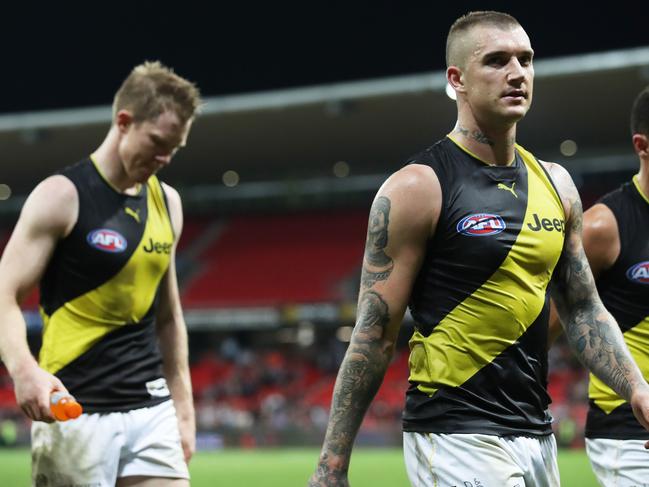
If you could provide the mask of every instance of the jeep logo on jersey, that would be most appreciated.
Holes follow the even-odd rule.
[[[565,234],[565,221],[557,218],[552,219],[540,217],[537,213],[533,214],[534,223],[528,223],[527,225],[530,230],[537,232],[542,229],[550,232],[555,231]]]
[[[87,236],[87,240],[89,244],[99,250],[112,253],[116,253],[123,252],[127,247],[127,240],[118,232],[105,228],[91,231]]]
[[[153,239],[149,238],[149,243],[142,247],[145,252],[150,253],[154,252],[160,254],[164,253],[165,254],[170,254],[171,252],[172,244],[170,243],[158,242],[154,242]]]
[[[649,261],[645,261],[637,264],[633,266],[628,269],[626,275],[628,279],[636,283],[645,284],[649,285]]]
[[[469,236],[485,236],[497,234],[505,230],[506,226],[505,222],[499,215],[483,213],[468,215],[459,221],[456,228],[458,233]]]

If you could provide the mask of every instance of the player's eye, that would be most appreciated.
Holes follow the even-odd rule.
[[[504,66],[507,64],[508,60],[509,59],[505,56],[500,55],[496,56],[492,56],[487,58],[486,63],[488,65],[498,67]]]
[[[532,64],[532,56],[530,55],[524,55],[517,58],[519,59],[519,63],[523,66],[528,66]]]

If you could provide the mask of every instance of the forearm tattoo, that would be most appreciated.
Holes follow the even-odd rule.
[[[354,440],[365,414],[383,379],[392,355],[392,349],[384,340],[386,329],[390,319],[388,305],[379,293],[372,291],[365,291],[360,298],[357,320],[352,339],[339,371],[334,390],[328,427],[321,457],[317,469],[317,476],[323,484],[311,483],[310,485],[342,486],[347,484],[341,482],[346,476]],[[332,467],[330,461],[332,457],[338,458],[337,467]]]
[[[362,286],[369,288],[378,281],[386,280],[391,274],[393,267],[393,259],[384,251],[388,244],[388,229],[391,204],[390,200],[386,197],[380,196],[373,205],[370,213],[364,259],[361,280]]]
[[[586,256],[576,236],[581,235],[582,217],[581,202],[577,199],[571,203],[571,221],[563,254],[556,268],[553,295],[557,309],[565,325],[567,338],[580,361],[621,396],[628,400],[635,380],[631,357],[627,350],[616,322],[601,303]]]

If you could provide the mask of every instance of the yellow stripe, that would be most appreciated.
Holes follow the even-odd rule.
[[[160,282],[169,265],[170,255],[164,252],[146,252],[143,248],[150,248],[150,241],[172,245],[173,235],[167,212],[162,199],[161,189],[156,177],[151,177],[148,183],[147,211],[148,217],[142,239],[126,265],[111,279],[97,288],[66,303],[50,316],[43,315],[44,328],[43,343],[40,354],[41,367],[53,374],[87,351],[104,336],[122,326],[140,322],[152,305]]]
[[[626,343],[634,359],[638,365],[644,377],[649,379],[649,356],[647,352],[649,345],[649,317],[646,318],[625,332],[624,337]],[[589,388],[589,398],[593,400],[597,406],[607,414],[609,414],[615,409],[626,402],[608,386],[591,373]]]
[[[635,175],[634,175],[632,179],[635,186],[637,190],[644,200],[648,203],[649,203],[649,196],[645,195],[640,185],[639,179],[639,175],[637,174]]]
[[[97,162],[93,153],[89,157],[96,170],[100,176],[106,183],[108,185],[116,192],[122,194],[122,191],[112,184],[110,180],[104,175]],[[141,184],[137,183],[135,186],[136,190],[135,189],[134,195],[140,194],[141,190]]]
[[[495,164],[487,162],[471,151],[457,140],[451,134],[447,134],[447,137],[453,142],[463,151],[486,165],[491,166]],[[515,155],[514,158],[505,166],[511,166],[515,160]]]
[[[564,213],[562,204],[546,175],[531,154],[521,148],[520,153],[528,171],[528,201],[523,227],[510,251],[500,267],[485,283],[441,320],[428,337],[416,331],[411,339],[410,380],[419,384],[418,389],[432,396],[440,387],[455,387],[461,385],[513,344],[537,318],[544,305],[546,290],[563,245],[563,234],[556,231],[543,231],[533,232],[526,224],[534,222],[534,214],[550,219],[563,218]]]

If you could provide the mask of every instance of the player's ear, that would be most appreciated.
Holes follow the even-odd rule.
[[[646,158],[649,157],[649,137],[644,134],[637,133],[632,135],[632,140],[635,151],[638,155],[640,157]]]
[[[129,110],[123,109],[119,110],[115,116],[115,124],[121,132],[125,132],[133,124],[134,120],[133,114]]]
[[[464,84],[464,80],[462,71],[459,67],[455,66],[451,66],[447,68],[446,75],[448,83],[457,93],[464,92],[466,91]]]

